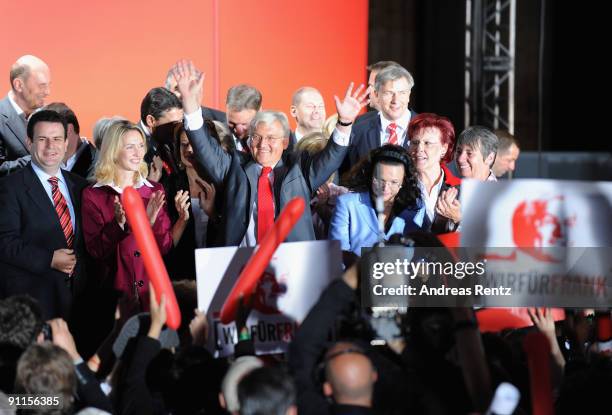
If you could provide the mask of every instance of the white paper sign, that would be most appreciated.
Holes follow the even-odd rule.
[[[281,353],[286,351],[298,325],[305,317],[322,292],[333,279],[341,276],[341,253],[338,241],[308,241],[281,244],[275,253],[267,269],[259,282],[255,291],[253,310],[249,316],[247,324],[254,342],[257,354]],[[237,332],[234,324],[224,325],[219,322],[220,311],[242,269],[252,254],[254,248],[222,247],[195,250],[197,278],[198,308],[207,313],[209,324],[209,348],[216,357],[223,357],[233,354],[234,345],[237,341]]]
[[[607,306],[612,300],[612,218],[612,182],[589,182],[546,180],[519,180],[492,182],[466,180],[462,182],[461,194],[462,212],[461,245],[465,247],[483,248],[481,256],[487,260],[487,285],[511,288],[512,296],[507,296],[501,302],[499,298],[485,298],[484,305],[531,305],[576,307]]]

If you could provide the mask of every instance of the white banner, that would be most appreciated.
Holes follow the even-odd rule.
[[[461,195],[462,210],[461,237],[461,247],[483,248],[480,257],[486,259],[487,276],[485,281],[487,286],[511,288],[512,297],[499,298],[495,297],[484,298],[483,305],[537,305],[577,307],[582,306],[608,306],[612,297],[612,218],[612,182],[588,182],[545,180],[519,180],[492,182],[462,181]]]
[[[287,346],[292,339],[296,329],[332,279],[339,277],[342,273],[341,264],[341,253],[338,241],[310,241],[280,244],[269,265],[256,288],[253,307],[247,323],[257,354],[282,353],[287,351]],[[220,311],[242,269],[252,254],[254,248],[225,247],[201,249],[195,251],[197,278],[198,308],[207,313],[209,324],[209,348],[216,357],[224,357],[233,354],[234,345],[238,340],[234,323],[225,326],[219,322]]]

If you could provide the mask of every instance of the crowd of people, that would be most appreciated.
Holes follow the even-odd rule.
[[[469,308],[410,309],[393,317],[400,332],[395,342],[378,343],[366,310],[360,306],[359,263],[362,250],[383,241],[410,241],[418,246],[443,247],[437,236],[462,229],[461,180],[496,181],[513,173],[521,146],[510,133],[473,125],[456,134],[452,121],[440,114],[414,112],[409,106],[414,80],[409,71],[392,60],[371,64],[368,86],[350,84],[340,96],[334,96],[335,112],[330,117],[318,89],[307,85],[295,91],[288,111],[298,127],[292,132],[286,113],[262,108],[263,94],[251,85],[234,85],[227,93],[225,112],[202,106],[204,75],[190,61],[180,60],[169,71],[162,87],[152,88],[142,100],[138,123],[116,116],[97,121],[91,140],[81,137],[77,114],[63,102],[47,103],[52,73],[43,60],[26,54],[10,68],[11,89],[0,105],[0,412],[16,412],[12,393],[58,396],[61,405],[38,407],[34,413],[201,414],[413,414],[493,413],[497,386],[510,382],[520,393],[509,413],[531,413],[533,395],[522,340],[533,329],[543,335],[551,351],[552,398],[559,414],[607,412],[605,390],[612,384],[610,311],[591,315],[567,309],[565,320],[555,322],[549,309],[529,311],[534,327],[480,334],[475,311]],[[232,358],[215,358],[206,347],[210,320],[197,308],[195,249],[210,247],[254,247],[267,235],[283,208],[295,197],[304,199],[306,208],[285,241],[338,240],[345,273],[327,287],[299,327],[285,355],[257,356],[246,321],[252,302],[241,298],[236,321],[238,340]],[[167,298],[155,294],[120,198],[126,187],[133,187],[143,200],[152,231],[174,286],[183,321],[177,332],[165,328]]]

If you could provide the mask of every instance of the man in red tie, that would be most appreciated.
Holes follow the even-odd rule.
[[[351,135],[351,142],[348,160],[344,163],[341,172],[343,173],[363,158],[367,156],[370,151],[385,144],[395,144],[407,148],[409,141],[407,134],[408,125],[411,119],[416,113],[412,112],[408,107],[411,92],[414,82],[412,75],[404,68],[398,65],[391,65],[382,70],[376,75],[373,94],[376,100],[379,110],[377,116],[368,117],[356,123]]]
[[[306,210],[286,240],[291,241],[315,240],[315,236],[308,202],[313,194],[338,168],[348,151],[348,142],[352,124],[357,115],[366,104],[369,91],[362,86],[354,90],[352,83],[342,99],[335,97],[336,109],[339,116],[338,124],[325,149],[313,157],[286,151],[289,144],[290,130],[286,114],[276,111],[259,111],[250,122],[248,143],[250,153],[224,151],[203,126],[200,105],[202,94],[203,77],[189,61],[181,61],[172,69],[182,98],[185,115],[185,128],[197,159],[215,184],[225,186],[224,205],[221,220],[224,233],[220,239],[225,246],[254,246],[260,242],[286,204],[295,197],[302,197],[306,202]]]
[[[45,318],[68,317],[72,300],[71,290],[74,283],[82,278],[82,243],[80,235],[80,205],[81,191],[88,183],[81,177],[60,169],[68,146],[66,120],[55,111],[43,110],[32,115],[28,123],[27,132],[32,161],[24,168],[0,180],[0,268],[2,272],[0,279],[0,298],[18,294],[27,294],[39,301]]]

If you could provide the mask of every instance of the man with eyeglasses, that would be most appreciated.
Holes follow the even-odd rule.
[[[323,124],[326,118],[325,104],[322,96],[318,90],[312,87],[301,87],[293,95],[290,111],[291,116],[295,119],[297,126],[295,132],[291,133],[290,142],[294,144],[300,141],[302,137],[310,133],[317,132],[321,132]]]
[[[250,123],[248,144],[250,155],[239,151],[225,152],[203,127],[203,121],[199,108],[202,95],[203,74],[197,75],[197,71],[192,62],[183,60],[179,62],[172,68],[182,97],[185,114],[185,130],[194,149],[195,156],[215,185],[224,184],[226,190],[223,203],[224,208],[221,220],[224,233],[220,239],[222,246],[255,246],[263,239],[286,204],[295,197],[300,197],[309,202],[313,192],[320,187],[339,166],[346,155],[352,124],[357,115],[366,104],[369,91],[361,86],[353,91],[353,84],[349,86],[343,100],[334,97],[339,118],[339,122],[326,148],[313,157],[306,154],[296,154],[284,151],[289,145],[290,130],[286,114],[276,111],[259,111]],[[306,210],[286,240],[291,241],[315,240],[315,236],[309,204],[306,202]]]
[[[408,108],[411,90],[414,84],[412,76],[404,67],[392,65],[378,72],[375,79],[375,87],[373,94],[379,109],[378,116],[356,123],[351,135],[351,141],[348,160],[344,162],[341,171],[345,172],[360,160],[368,155],[370,151],[385,144],[394,144],[407,148],[409,141],[407,133],[408,125],[415,113]]]

